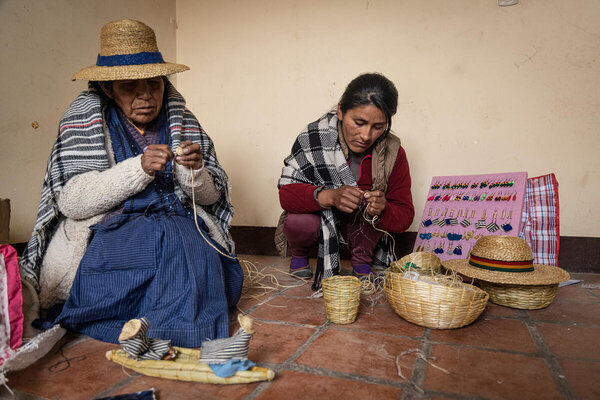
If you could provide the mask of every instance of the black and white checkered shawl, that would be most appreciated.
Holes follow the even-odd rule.
[[[293,145],[291,154],[285,158],[281,176],[278,183],[278,188],[291,183],[306,183],[331,189],[340,187],[344,185],[357,186],[357,182],[353,176],[341,146],[338,139],[338,118],[335,111],[331,111],[316,121],[309,124],[299,135]],[[336,208],[322,210],[320,214],[321,222],[319,241],[317,265],[313,289],[319,289],[321,279],[339,274],[339,246],[341,238],[339,232],[339,212]],[[392,252],[389,243],[381,239],[376,248],[373,263],[377,265],[387,266],[392,259]]]
[[[91,85],[87,91],[82,92],[70,106],[60,121],[57,138],[49,158],[36,220],[32,235],[20,263],[21,275],[39,291],[39,279],[42,260],[48,243],[60,219],[64,217],[59,211],[56,201],[58,195],[68,180],[77,175],[91,171],[102,171],[110,168],[109,153],[106,148],[110,135],[105,126],[103,116],[106,98],[102,96]],[[185,100],[168,80],[165,87],[168,124],[172,149],[175,151],[181,141],[189,140],[201,144],[204,166],[211,172],[216,187],[223,194],[215,204],[202,207],[214,217],[224,232],[230,251],[234,252],[234,244],[228,230],[233,214],[233,208],[230,201],[228,178],[225,172],[218,162],[213,143],[191,112],[185,106]],[[189,199],[176,182],[175,193],[185,204]]]

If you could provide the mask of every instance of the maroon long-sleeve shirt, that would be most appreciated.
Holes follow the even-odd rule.
[[[376,226],[389,232],[398,233],[403,232],[408,229],[414,219],[414,207],[412,202],[410,170],[404,149],[400,146],[394,166],[389,178],[387,191],[385,195],[387,203],[382,216]],[[279,197],[282,208],[291,213],[315,213],[323,210],[314,197],[314,192],[319,186],[302,183],[293,183],[281,187],[279,191]],[[357,181],[359,189],[367,191],[372,189],[372,158],[370,154],[363,158],[360,165],[360,175]]]

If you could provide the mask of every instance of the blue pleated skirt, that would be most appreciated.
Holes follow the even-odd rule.
[[[148,337],[171,340],[173,345],[185,347],[199,347],[204,340],[229,337],[228,311],[235,307],[240,296],[243,280],[243,272],[238,262],[221,255],[205,241],[190,216],[158,212],[151,215],[117,216],[103,224],[92,227],[93,237],[79,267],[68,299],[56,322],[68,329],[80,332],[102,341],[116,343],[123,326],[129,319],[146,317],[150,324]],[[220,245],[210,239],[202,224],[204,235],[216,247],[225,252]]]

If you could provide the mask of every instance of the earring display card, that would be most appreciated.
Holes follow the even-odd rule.
[[[434,253],[442,260],[466,258],[471,248],[479,238],[489,235],[504,235],[519,236],[521,218],[527,182],[527,172],[508,173],[456,176],[441,176],[433,177],[423,212],[416,241],[413,249],[414,253],[421,251]]]

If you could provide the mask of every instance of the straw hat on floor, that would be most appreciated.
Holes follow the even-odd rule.
[[[553,301],[559,283],[570,279],[569,273],[558,267],[533,263],[534,256],[530,247],[526,241],[520,238],[511,236],[490,235],[482,238],[477,241],[471,251],[468,259],[443,261],[443,267],[479,281],[482,288],[490,294],[490,301],[498,304],[520,309],[533,309],[546,307]]]
[[[189,70],[186,65],[165,62],[158,48],[154,31],[142,22],[128,19],[124,19],[107,23],[101,30],[100,49],[96,64],[82,69],[73,76],[72,80],[108,81],[138,79],[145,79],[168,75]]]

